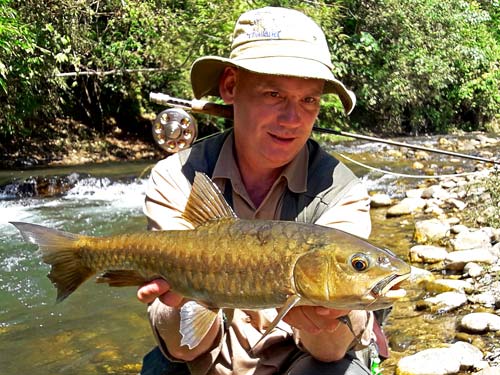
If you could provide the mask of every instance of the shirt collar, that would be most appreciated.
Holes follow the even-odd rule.
[[[234,154],[234,133],[231,133],[226,139],[222,147],[214,169],[212,179],[229,179],[232,183],[234,190],[244,189],[244,187],[239,169]],[[286,165],[278,179],[285,178],[289,190],[296,193],[302,193],[307,191],[307,179],[308,175],[307,168],[309,160],[309,152],[306,144],[290,163]]]

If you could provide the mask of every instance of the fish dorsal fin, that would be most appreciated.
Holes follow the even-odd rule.
[[[217,317],[222,318],[222,310],[209,309],[193,301],[188,301],[181,307],[180,314],[180,332],[182,337],[181,341],[181,345],[186,345],[190,349],[192,349],[199,345],[199,344],[206,335],[214,323]]]
[[[222,194],[218,188],[206,174],[199,172],[195,172],[195,176],[192,188],[184,213],[181,216],[196,227],[215,219],[230,218],[237,218],[237,217],[233,210],[225,200]]]
[[[270,324],[264,333],[251,349],[251,351],[253,354],[256,348],[262,341],[278,324],[290,310],[300,302],[301,298],[297,295],[291,295],[287,300],[277,316],[275,318]]]

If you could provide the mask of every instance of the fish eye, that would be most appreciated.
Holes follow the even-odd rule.
[[[367,257],[363,254],[356,254],[352,256],[350,262],[355,271],[362,272],[368,269],[369,265],[369,261]]]

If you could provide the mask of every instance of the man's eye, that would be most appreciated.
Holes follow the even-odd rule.
[[[280,97],[280,96],[279,92],[273,91],[271,91],[266,94],[271,97],[276,98]]]
[[[306,97],[304,100],[305,103],[310,104],[314,104],[318,102],[318,100],[316,98],[312,97]]]

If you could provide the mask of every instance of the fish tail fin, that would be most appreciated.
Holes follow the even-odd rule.
[[[84,282],[96,272],[84,265],[78,255],[77,251],[76,243],[81,236],[66,232],[57,230],[34,224],[19,222],[11,222],[21,233],[25,241],[38,245],[44,262],[52,267],[51,268],[48,277],[57,289],[57,302],[61,302],[66,298]]]

